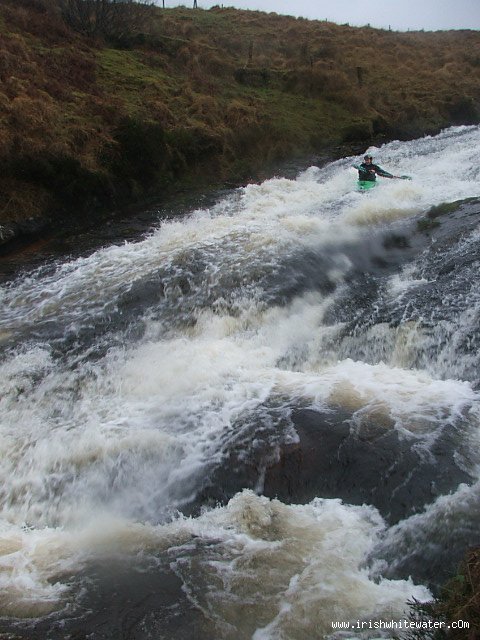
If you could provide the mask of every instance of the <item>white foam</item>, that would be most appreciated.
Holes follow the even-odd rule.
[[[386,288],[387,294],[392,300],[397,300],[402,298],[409,291],[414,288],[428,283],[428,279],[415,277],[417,272],[417,268],[415,264],[410,264],[402,268],[401,274],[394,274],[389,280]]]
[[[152,519],[155,511],[193,497],[196,475],[214,459],[220,461],[223,440],[234,425],[277,396],[321,408],[342,406],[359,419],[374,415],[383,420],[384,429],[394,427],[406,435],[435,435],[444,424],[454,424],[478,398],[467,382],[434,379],[426,372],[397,368],[381,363],[373,365],[347,359],[334,364],[324,356],[322,319],[330,301],[311,292],[293,300],[289,306],[264,308],[247,301],[240,316],[202,311],[195,326],[187,333],[169,338],[153,339],[126,349],[112,349],[100,363],[89,365],[80,378],[74,371],[53,369],[49,354],[43,351],[22,354],[5,364],[5,368],[25,377],[21,395],[13,386],[0,406],[4,420],[10,419],[10,429],[1,431],[5,456],[0,463],[0,474],[4,488],[4,514],[11,522],[44,525],[68,524],[93,517],[100,509],[127,516],[139,512]],[[39,381],[34,381],[38,367],[48,373]]]
[[[308,383],[305,387],[305,392],[311,394],[315,403],[325,406],[325,402],[338,404],[353,411],[360,416],[363,414],[384,415],[386,427],[391,423],[401,432],[418,434],[434,432],[444,424],[451,423],[460,418],[473,403],[478,402],[477,394],[472,389],[469,383],[452,380],[436,380],[425,372],[401,369],[384,364],[372,365],[347,359],[335,366],[322,372],[317,381]]]
[[[430,594],[424,587],[413,585],[412,581],[372,580],[364,563],[385,525],[373,508],[344,506],[339,500],[316,500],[305,506],[287,505],[243,491],[232,499],[228,505],[207,512],[195,519],[181,518],[162,526],[153,526],[100,516],[93,525],[76,530],[52,529],[17,531],[12,526],[0,532],[0,579],[3,589],[2,605],[5,613],[19,617],[37,615],[61,606],[68,593],[68,575],[80,570],[98,555],[170,554],[173,568],[181,578],[188,597],[212,619],[217,627],[233,624],[240,636],[247,631],[252,634],[260,627],[256,637],[286,637],[296,625],[308,632],[318,628],[328,632],[332,616],[348,619],[371,616],[404,615],[408,598],[428,599]],[[190,570],[189,551],[192,535],[196,541],[197,556],[195,572]],[[248,604],[249,617],[240,614]]]
[[[338,500],[315,500],[307,506],[285,505],[278,501],[256,496],[251,492],[243,491],[230,501],[227,507],[207,513],[194,523],[193,531],[198,534],[198,526],[207,527],[207,531],[221,541],[221,547],[200,560],[200,569],[204,576],[200,583],[208,586],[200,591],[193,583],[183,561],[177,563],[177,571],[186,583],[186,591],[199,607],[213,618],[218,630],[233,627],[240,637],[271,638],[313,637],[331,632],[331,620],[349,620],[386,615],[390,617],[405,615],[407,600],[413,596],[422,600],[430,598],[428,590],[409,581],[371,580],[364,561],[384,526],[374,508],[345,506]],[[248,602],[249,616],[241,615]]]

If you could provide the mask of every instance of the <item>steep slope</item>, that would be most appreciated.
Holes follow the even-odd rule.
[[[161,193],[182,181],[244,180],[267,164],[295,155],[313,153],[344,143],[366,143],[380,139],[407,138],[437,131],[444,126],[479,122],[480,34],[475,32],[400,33],[217,7],[208,11],[151,7],[147,26],[118,37],[93,38],[72,31],[55,8],[55,0],[5,0],[0,7],[0,237],[5,240],[53,221],[89,216]]]

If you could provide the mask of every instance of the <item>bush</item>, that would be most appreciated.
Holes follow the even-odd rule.
[[[359,142],[365,142],[371,139],[373,133],[373,129],[371,121],[360,121],[358,122],[354,122],[346,127],[343,132],[342,141],[346,143]]]
[[[168,157],[164,128],[158,123],[146,122],[138,118],[129,116],[122,119],[113,135],[117,145],[111,166],[115,175],[123,179],[133,179],[143,185],[149,185],[155,180],[167,163]]]
[[[6,168],[6,172],[11,178],[27,183],[31,183],[53,192],[57,201],[66,207],[77,208],[79,204],[97,201],[106,203],[111,195],[107,178],[100,173],[91,171],[82,166],[77,159],[68,156],[30,155],[24,155],[11,162]]]
[[[150,7],[146,0],[56,0],[63,18],[67,24],[75,30],[86,35],[96,37],[103,37],[117,42],[128,41],[133,35],[146,29],[150,15]]]
[[[441,640],[445,639],[452,640],[477,640],[480,636],[480,547],[469,551],[465,560],[459,569],[458,574],[447,583],[442,590],[438,599],[427,603],[420,603],[415,601],[411,604],[413,611],[412,617],[417,621],[430,620],[447,624],[449,629],[425,630],[417,630],[408,636],[410,640]],[[450,623],[460,621],[467,624],[468,628],[454,628]]]
[[[453,124],[477,124],[480,120],[480,112],[479,108],[472,98],[462,96],[455,97],[451,103],[447,105],[448,114]]]

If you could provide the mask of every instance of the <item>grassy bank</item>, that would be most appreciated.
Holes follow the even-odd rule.
[[[480,118],[480,33],[473,32],[400,33],[218,7],[210,10],[143,8],[148,14],[142,25],[118,36],[88,36],[73,30],[57,10],[55,0],[5,0],[0,7],[0,234],[5,238],[49,220],[61,221],[70,217],[87,216],[166,192],[181,181],[241,180],[279,159],[315,152],[342,143],[368,142],[384,138],[407,138],[429,133],[451,124],[477,123]]]

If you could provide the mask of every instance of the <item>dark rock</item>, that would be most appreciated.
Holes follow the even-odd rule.
[[[222,465],[213,466],[205,478],[199,482],[200,488],[195,500],[181,509],[186,513],[195,516],[206,505],[224,504],[239,491],[248,488],[286,503],[309,503],[314,497],[339,498],[350,504],[367,504],[375,506],[389,523],[395,523],[421,510],[439,496],[453,490],[462,482],[471,482],[472,478],[456,464],[455,457],[461,437],[458,431],[450,427],[440,431],[426,456],[420,444],[421,437],[400,435],[386,415],[370,415],[359,420],[343,409],[337,408],[331,411],[321,413],[308,409],[296,409],[291,418],[299,439],[292,443],[290,422],[286,419],[275,418],[267,412],[254,423],[236,427],[238,435],[226,442]]]
[[[104,559],[88,565],[81,575],[72,576],[70,586],[78,595],[77,600],[64,609],[44,617],[30,620],[4,620],[0,622],[0,636],[14,640],[92,640],[148,640],[154,637],[159,640],[174,638],[181,640],[212,637],[212,630],[204,628],[206,624],[203,614],[190,603],[182,588],[183,584],[169,566],[170,558],[142,558],[137,556],[130,561],[117,558]]]
[[[311,501],[314,497],[339,498],[350,504],[369,504],[375,506],[390,523],[396,522],[418,511],[441,494],[447,493],[462,482],[472,481],[471,477],[457,466],[454,459],[456,431],[445,428],[430,449],[430,455],[426,456],[418,451],[418,439],[401,437],[386,419],[369,418],[359,425],[354,423],[349,415],[342,410],[328,414],[302,409],[294,412],[292,418],[299,437],[298,443],[281,447],[277,461],[266,468],[263,493],[270,497],[277,497],[286,503],[303,503]]]

